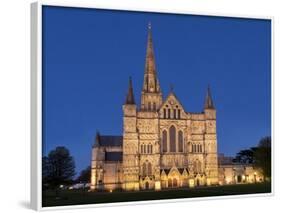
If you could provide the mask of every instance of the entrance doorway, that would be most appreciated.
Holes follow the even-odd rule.
[[[172,179],[168,179],[168,186],[169,188],[172,187],[173,183],[172,185]]]
[[[237,178],[237,182],[240,183],[241,183],[242,179],[241,175],[238,175]]]
[[[145,188],[146,190],[149,189],[149,182],[145,182]]]
[[[176,182],[178,182],[176,178],[174,178],[173,181],[173,187],[177,187],[178,185],[178,183]]]

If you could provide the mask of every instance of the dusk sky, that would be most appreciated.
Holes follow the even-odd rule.
[[[68,148],[75,159],[77,173],[91,164],[91,149],[97,129],[103,135],[122,135],[122,107],[128,87],[128,78],[132,76],[135,98],[139,105],[144,73],[144,67],[147,38],[147,24],[151,22],[154,48],[157,70],[161,88],[165,99],[169,92],[171,83],[177,97],[184,107],[186,112],[202,112],[204,100],[208,84],[210,84],[213,98],[217,113],[218,152],[234,156],[239,150],[255,146],[262,137],[271,135],[271,24],[270,20],[232,18],[186,15],[117,11],[58,7],[44,7],[43,12],[43,139],[44,155],[57,146],[64,146]]]

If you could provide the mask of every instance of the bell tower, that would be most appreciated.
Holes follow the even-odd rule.
[[[123,106],[123,181],[122,189],[126,190],[139,190],[139,167],[138,148],[138,144],[137,121],[137,107],[135,103],[133,91],[132,81],[130,77],[129,82],[129,86],[128,91],[125,102]]]
[[[211,94],[210,86],[208,86],[204,107],[205,123],[206,128],[204,137],[205,147],[207,147],[205,154],[206,154],[206,165],[207,183],[208,185],[217,184],[218,182],[218,169],[217,148],[217,144],[216,123],[216,110],[212,99]]]

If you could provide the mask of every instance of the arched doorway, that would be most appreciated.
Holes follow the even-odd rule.
[[[238,175],[237,177],[237,181],[239,184],[242,180],[242,179],[241,175]]]
[[[178,186],[177,182],[178,182],[176,178],[174,178],[173,181],[173,187],[177,187]]]
[[[172,181],[172,179],[168,179],[168,186],[169,188],[173,186]]]
[[[149,182],[145,182],[145,189],[148,190],[149,188]]]
[[[197,179],[196,184],[198,187],[200,185],[200,181],[201,180]]]

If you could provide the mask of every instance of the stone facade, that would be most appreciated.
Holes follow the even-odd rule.
[[[149,189],[160,190],[165,188],[180,187],[192,187],[206,185],[215,185],[219,184],[217,145],[216,118],[216,112],[210,92],[210,88],[208,88],[203,112],[197,113],[192,113],[185,110],[173,91],[171,90],[167,98],[163,100],[161,89],[156,70],[152,38],[151,27],[149,24],[146,58],[143,85],[141,96],[141,106],[136,106],[134,98],[132,80],[129,81],[129,88],[123,110],[123,136],[102,136],[98,133],[92,151],[92,167],[91,190],[113,190],[117,189],[130,190],[142,190]]]

